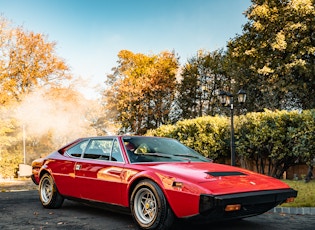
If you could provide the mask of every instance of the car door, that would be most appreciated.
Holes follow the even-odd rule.
[[[49,163],[49,167],[54,169],[52,173],[59,191],[59,192],[65,196],[78,197],[79,195],[78,185],[76,184],[75,177],[75,167],[76,163],[82,156],[84,150],[89,142],[89,140],[84,140],[61,150],[64,151],[61,157],[53,160]]]
[[[100,139],[91,139],[81,159],[76,162],[75,169],[76,182],[80,188],[80,198],[114,204],[120,204],[121,200],[122,180],[122,175],[124,167],[124,162],[117,138],[104,138]]]

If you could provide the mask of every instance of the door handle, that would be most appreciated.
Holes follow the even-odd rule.
[[[80,170],[81,169],[81,165],[80,164],[76,164],[75,166],[75,170]]]

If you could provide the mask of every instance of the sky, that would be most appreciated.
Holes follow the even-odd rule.
[[[97,84],[103,87],[106,75],[112,73],[111,69],[117,65],[117,55],[120,50],[128,50],[134,53],[140,53],[148,55],[155,54],[165,51],[174,51],[180,58],[182,64],[196,55],[198,50],[212,51],[226,47],[227,42],[238,34],[242,34],[242,26],[248,21],[243,14],[251,4],[251,0],[0,0],[0,14],[17,26],[22,26],[25,30],[46,35],[49,42],[56,42],[56,51],[58,56],[64,59],[66,63],[70,67],[74,77],[80,77],[85,80],[82,86],[87,97],[97,97],[97,93],[92,87]]]

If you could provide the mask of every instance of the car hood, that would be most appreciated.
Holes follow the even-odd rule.
[[[243,192],[248,192],[265,190],[284,189],[290,188],[289,186],[277,179],[236,167],[226,165],[211,163],[199,163],[192,162],[188,163],[174,163],[162,164],[151,166],[157,172],[173,177],[176,181],[185,183],[192,183],[196,184],[204,190],[213,194],[229,194]]]

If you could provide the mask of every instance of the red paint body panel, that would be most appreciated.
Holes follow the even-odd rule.
[[[243,192],[248,192],[262,190],[280,189],[289,188],[289,186],[282,182],[276,179],[256,173],[243,169],[220,164],[210,163],[172,163],[168,164],[162,164],[151,168],[158,172],[165,173],[181,178],[186,181],[202,187],[204,192],[209,193],[216,195],[221,194],[219,195],[227,194]],[[210,176],[204,172],[214,172],[237,171],[247,175],[233,176],[226,176],[218,177]]]
[[[170,162],[168,156],[156,156],[161,162],[131,163],[131,159],[124,146],[124,136],[116,136],[119,142],[119,146],[122,156],[123,162],[108,161],[96,159],[87,159],[80,157],[72,157],[65,153],[68,149],[86,139],[80,139],[49,155],[44,159],[35,160],[32,165],[33,167],[33,174],[32,178],[34,183],[38,184],[44,172],[50,173],[53,177],[56,185],[61,195],[86,200],[95,201],[127,207],[129,207],[130,195],[135,184],[140,180],[145,179],[149,179],[155,182],[162,190],[171,208],[177,217],[181,218],[199,215],[200,205],[200,195],[205,194],[212,196],[231,195],[273,190],[290,189],[287,185],[279,180],[239,168],[208,162],[195,161],[185,158],[185,160],[174,162]],[[226,175],[220,176],[221,172],[236,172],[241,175]],[[150,154],[143,157],[151,158]]]

